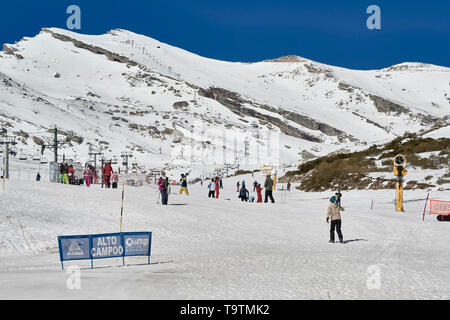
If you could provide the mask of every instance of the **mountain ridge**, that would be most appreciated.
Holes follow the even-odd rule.
[[[74,134],[84,137],[85,146],[73,146],[71,153],[86,160],[87,147],[99,147],[99,141],[113,139],[108,156],[126,149],[143,150],[154,155],[162,141],[172,142],[157,161],[152,161],[150,167],[165,167],[169,164],[205,166],[212,168],[225,164],[219,159],[211,161],[200,150],[212,155],[220,145],[220,134],[211,134],[210,139],[193,134],[193,122],[198,121],[203,129],[219,128],[224,132],[230,129],[238,136],[247,135],[259,144],[268,145],[261,137],[272,132],[279,134],[279,157],[284,166],[301,161],[302,150],[319,156],[347,148],[360,149],[369,144],[389,141],[407,131],[419,132],[448,121],[450,99],[448,90],[449,68],[420,63],[404,63],[373,71],[360,71],[331,66],[293,55],[252,63],[226,62],[203,57],[130,31],[114,29],[103,35],[84,35],[57,28],[44,28],[36,37],[23,39],[15,44],[5,44],[0,55],[0,72],[4,74],[2,90],[5,95],[0,101],[0,110],[9,112],[9,116],[21,120],[23,114],[29,114],[31,108],[23,106],[20,112],[4,107],[14,105],[18,96],[27,97],[25,90],[36,100],[29,104],[37,106],[46,101],[59,111],[35,111],[45,119],[52,119],[52,125],[65,126],[64,121],[53,119],[48,112],[71,114],[76,120],[72,130]],[[224,159],[239,165],[246,161],[247,153],[244,146],[233,147],[226,143]],[[12,79],[21,89],[15,92],[4,90],[8,87],[4,79]],[[32,117],[24,118],[42,130],[45,122]],[[17,123],[11,124],[4,115],[1,124],[9,123],[14,129],[27,130]],[[254,168],[271,159],[260,159],[248,164]],[[117,137],[108,137],[112,127],[117,128]],[[144,155],[136,158],[136,162],[146,163]],[[221,98],[216,92],[228,93]],[[190,149],[190,155],[186,156],[185,149]]]

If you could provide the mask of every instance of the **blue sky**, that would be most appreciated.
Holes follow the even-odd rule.
[[[81,33],[102,34],[111,29],[122,28],[146,35],[207,57],[224,60],[251,62],[292,54],[301,56],[324,63],[357,69],[370,69],[381,68],[407,61],[431,63],[450,67],[450,1],[436,0],[422,1],[390,0],[301,1],[232,0],[220,1],[208,0],[175,1],[113,0],[70,0],[44,1],[14,1],[2,2],[0,9],[0,43],[11,43],[25,36],[34,36],[44,27],[55,27],[66,28],[66,8],[72,4],[80,5],[82,14]],[[369,5],[378,5],[381,9],[382,30],[369,30],[366,26],[367,15],[366,10]]]

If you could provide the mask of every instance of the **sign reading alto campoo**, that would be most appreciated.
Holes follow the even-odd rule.
[[[73,260],[91,260],[91,266],[93,269],[93,260],[98,259],[122,257],[125,265],[124,257],[129,256],[148,256],[148,263],[150,263],[151,245],[152,232],[128,232],[126,233],[116,233],[106,234],[70,236],[59,236],[58,240],[60,256],[60,260],[62,264],[62,268],[64,268],[63,262]]]

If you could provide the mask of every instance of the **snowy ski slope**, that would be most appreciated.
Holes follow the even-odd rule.
[[[426,195],[425,191],[405,191],[405,213],[396,213],[393,204],[394,190],[344,192],[342,203],[346,210],[343,214],[343,234],[347,244],[328,244],[329,231],[325,219],[330,193],[306,193],[293,191],[287,195],[285,204],[280,204],[281,191],[275,191],[275,204],[241,203],[235,190],[236,182],[245,178],[248,186],[254,181],[251,176],[226,179],[219,199],[207,199],[207,184],[190,186],[190,197],[171,194],[167,208],[156,204],[157,190],[149,188],[125,188],[124,231],[153,231],[152,264],[146,265],[146,258],[127,258],[127,266],[123,268],[121,259],[108,259],[95,262],[96,269],[90,270],[90,262],[66,262],[66,267],[77,265],[81,268],[81,290],[70,290],[65,286],[70,274],[60,268],[56,236],[62,235],[117,232],[119,228],[121,190],[102,190],[98,187],[90,188],[13,180],[7,182],[6,190],[0,193],[0,205],[3,209],[0,218],[0,299],[300,299],[449,299],[448,255],[449,223],[439,223],[433,216],[427,215],[423,223],[422,216]],[[431,199],[450,200],[448,192],[431,192]],[[380,278],[374,282],[373,277],[377,272]],[[372,199],[375,206],[370,210]],[[254,176],[261,182],[261,176]]]

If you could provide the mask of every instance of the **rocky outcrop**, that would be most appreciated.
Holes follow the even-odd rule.
[[[379,112],[390,113],[405,114],[409,114],[410,112],[407,108],[378,96],[369,94],[369,98],[373,101],[375,106]]]
[[[257,105],[264,109],[281,115],[285,118],[298,124],[306,128],[319,131],[329,136],[341,136],[343,137],[348,135],[344,132],[328,125],[315,120],[307,116],[297,113],[278,108],[278,109],[274,108],[264,105]]]
[[[6,54],[10,55],[14,55],[17,59],[24,59],[24,57],[16,52],[18,52],[18,50],[12,47],[7,44],[3,44],[2,51]]]
[[[303,58],[298,56],[292,55],[286,55],[288,56],[283,56],[278,58],[267,60],[262,61],[264,62],[303,62],[307,61]]]
[[[62,41],[67,42],[72,42],[74,45],[76,47],[87,50],[96,54],[105,55],[109,60],[127,64],[131,66],[137,66],[138,64],[128,58],[109,51],[105,49],[95,46],[87,44],[67,36],[59,33],[55,33],[48,29],[42,29],[42,31],[51,34],[55,38]]]
[[[381,97],[369,94],[368,97],[373,101],[375,106],[379,112],[390,113],[395,113],[398,115],[403,114],[407,115],[411,118],[420,120],[422,124],[427,125],[431,125],[437,122],[440,122],[444,120],[432,116],[421,113],[413,114],[405,107],[385,99]]]
[[[338,85],[338,88],[341,90],[346,91],[352,93],[355,91],[355,88],[352,86],[346,83],[342,82],[341,81]]]
[[[313,142],[321,142],[321,140],[317,137],[304,132],[284,122],[280,119],[269,115],[258,112],[251,108],[245,107],[243,103],[251,103],[244,100],[236,93],[224,89],[212,87],[208,89],[199,89],[199,95],[216,100],[236,114],[241,116],[243,115],[253,117],[267,122],[279,128],[284,133],[287,135]]]

